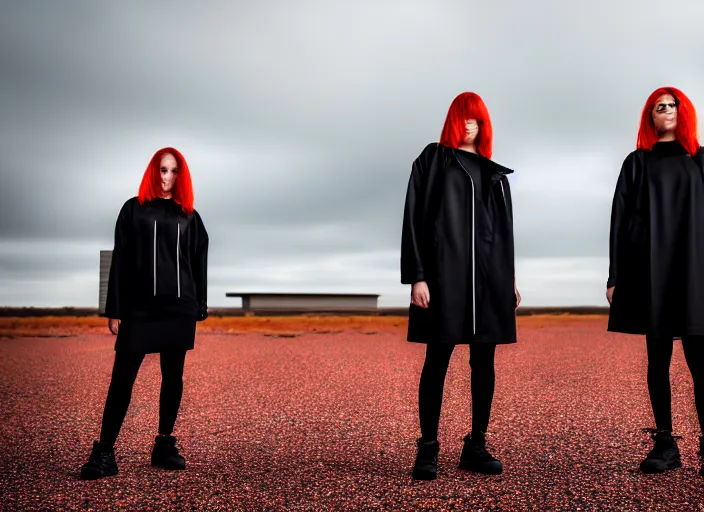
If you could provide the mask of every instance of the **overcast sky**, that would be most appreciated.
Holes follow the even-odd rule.
[[[171,145],[183,152],[191,168],[198,209],[210,234],[209,305],[239,306],[239,300],[224,297],[227,291],[363,292],[381,294],[379,306],[407,306],[410,286],[400,284],[399,256],[403,204],[412,162],[428,142],[437,141],[451,100],[460,92],[475,91],[483,97],[491,113],[495,137],[494,160],[516,171],[510,177],[514,201],[518,285],[525,305],[605,305],[611,196],[623,158],[634,148],[640,111],[648,95],[659,86],[673,85],[685,91],[704,115],[704,2],[674,1],[394,1],[96,2],[2,0],[0,12],[0,306],[98,306],[99,250],[112,249],[115,218],[125,200],[135,195],[148,160],[159,147]]]

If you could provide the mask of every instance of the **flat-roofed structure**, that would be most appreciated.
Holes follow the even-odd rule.
[[[376,310],[379,294],[311,293],[246,293],[233,292],[226,293],[226,297],[242,297],[242,309],[246,311],[275,311],[279,310],[300,311],[339,311],[362,310]]]
[[[99,290],[98,311],[99,315],[103,315],[105,312],[107,293],[107,288],[113,250],[100,250]]]

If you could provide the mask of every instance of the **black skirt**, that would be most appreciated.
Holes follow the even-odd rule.
[[[164,317],[162,318],[127,318],[121,321],[115,345],[115,351],[120,351],[140,353],[158,353],[172,351],[181,351],[192,350],[194,346],[196,327],[196,319],[187,317]]]

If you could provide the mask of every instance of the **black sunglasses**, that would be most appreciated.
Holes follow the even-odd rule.
[[[656,105],[655,112],[657,113],[661,113],[665,112],[668,108],[675,110],[677,109],[679,105],[679,101],[675,98],[675,99],[674,103],[660,103]]]

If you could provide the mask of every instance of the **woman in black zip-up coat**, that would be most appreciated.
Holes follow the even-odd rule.
[[[402,230],[401,283],[413,285],[409,314],[408,341],[428,344],[419,386],[419,408],[421,436],[417,441],[418,450],[413,474],[416,479],[435,479],[439,447],[437,436],[445,376],[454,347],[459,344],[470,344],[472,411],[472,432],[466,436],[460,460],[460,468],[490,474],[500,473],[503,465],[486,451],[485,434],[488,426],[495,382],[494,357],[497,344],[516,343],[515,309],[520,300],[515,284],[512,204],[507,174],[514,172],[490,160],[492,147],[492,129],[489,114],[481,98],[473,93],[463,93],[456,97],[450,107],[439,144],[429,144],[414,162],[407,192]]]
[[[100,441],[95,441],[89,460],[82,468],[82,478],[93,479],[116,474],[118,470],[114,456],[114,445],[131,400],[132,387],[146,353],[159,353],[162,377],[160,397],[159,428],[151,456],[152,465],[168,469],[185,469],[185,460],[178,452],[172,432],[180,405],[183,388],[182,379],[186,352],[194,348],[196,322],[207,318],[207,259],[209,238],[199,214],[193,207],[193,193],[189,169],[183,155],[173,148],[163,148],[154,154],[144,174],[138,195],[125,202],[117,218],[105,310],[110,331],[116,335],[114,368],[103,414]]]

